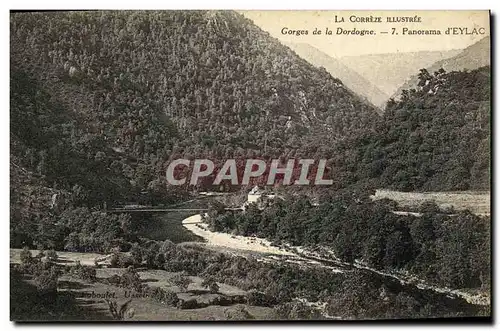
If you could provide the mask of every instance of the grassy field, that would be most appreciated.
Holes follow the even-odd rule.
[[[103,254],[95,253],[86,253],[72,252],[58,251],[58,264],[69,265],[75,264],[77,260],[83,265],[87,265],[94,266],[94,262],[96,258],[103,257]],[[10,248],[10,263],[20,263],[20,253],[23,249]],[[33,256],[37,256],[40,251],[38,250],[30,250]]]
[[[463,210],[467,209],[476,214],[485,215],[490,215],[490,192],[467,191],[459,192],[403,192],[379,189],[372,197],[372,199],[382,199],[386,198],[396,201],[402,207],[408,207],[413,208],[417,207],[426,201],[435,201],[437,205],[443,208],[452,207],[456,210]]]
[[[211,305],[207,307],[194,309],[179,309],[159,302],[149,297],[139,297],[135,291],[106,284],[105,279],[113,275],[120,275],[126,271],[122,268],[97,268],[97,282],[87,282],[68,274],[61,276],[58,281],[58,290],[57,297],[47,301],[39,298],[34,282],[28,275],[14,278],[11,282],[11,320],[66,320],[76,321],[85,320],[104,321],[113,319],[108,309],[108,305],[103,298],[97,298],[96,295],[112,295],[114,300],[119,304],[132,300],[128,306],[134,310],[134,315],[127,320],[138,321],[164,321],[171,320],[175,321],[198,320],[227,320],[229,316],[239,316],[241,309],[246,310],[254,319],[261,320],[276,319],[273,308],[253,306],[245,304],[237,304],[229,306]],[[212,293],[202,286],[203,279],[199,277],[189,276],[192,282],[185,291],[172,284],[170,280],[176,273],[159,270],[139,270],[138,272],[143,283],[153,287],[157,287],[174,292],[183,300],[195,299],[200,303],[208,303],[216,297],[228,297],[238,295],[245,295],[247,292],[236,287],[222,283],[218,283],[219,289],[217,293]],[[75,261],[90,261],[99,254],[58,252],[60,264],[71,264]],[[20,250],[12,249],[10,254],[11,258],[11,264],[18,264]]]

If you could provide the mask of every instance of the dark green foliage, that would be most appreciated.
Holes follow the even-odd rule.
[[[183,299],[179,300],[177,304],[177,308],[182,309],[194,309],[203,308],[209,306],[205,303],[201,302],[198,302],[196,299],[182,300]]]
[[[404,90],[400,100],[396,101],[392,100],[388,103],[384,114],[375,131],[367,131],[344,145],[348,149],[355,146],[351,151],[355,157],[352,170],[358,178],[371,181],[375,180],[378,186],[405,191],[421,190],[425,191],[490,190],[490,118],[491,108],[490,101],[491,95],[490,66],[470,71],[444,73],[444,69],[431,76],[425,69],[421,70],[419,87],[408,91]]]
[[[192,282],[192,280],[190,278],[183,274],[177,274],[169,280],[172,284],[178,287],[183,291],[187,291],[189,284],[193,283]]]
[[[97,280],[96,275],[96,269],[90,266],[81,265],[81,263],[77,262],[75,266],[72,266],[70,272],[74,275],[85,281],[94,282]]]
[[[310,311],[302,305],[295,307],[284,303],[291,302],[296,298],[306,299],[311,302],[325,302],[331,305],[332,316],[340,316],[344,318],[352,318],[356,316],[364,318],[407,318],[415,316],[429,317],[446,316],[459,316],[476,314],[475,308],[463,303],[452,307],[443,302],[443,296],[427,292],[424,296],[410,287],[406,290],[392,283],[389,287],[385,286],[383,278],[371,273],[349,271],[343,274],[333,273],[327,268],[307,267],[280,262],[267,263],[251,258],[213,252],[196,245],[176,244],[167,241],[163,243],[157,243],[162,253],[167,257],[163,268],[169,271],[187,270],[189,272],[174,276],[173,283],[186,283],[187,274],[220,282],[238,287],[249,292],[244,297],[238,296],[229,297],[221,295],[207,303],[193,302],[180,300],[177,304],[178,308],[189,309],[205,307],[209,305],[230,305],[241,303],[259,306],[274,307],[279,304],[284,304],[283,311],[295,318],[305,318],[310,313],[316,317],[314,310]],[[149,294],[154,293],[157,298],[170,305],[177,301],[174,295],[169,295],[167,291],[146,288]],[[112,284],[122,287],[122,276],[115,275],[107,280]],[[428,227],[424,224],[411,229],[411,233]],[[428,233],[424,232],[419,238],[430,238]],[[148,242],[145,246],[153,246],[152,242]],[[428,260],[425,265],[431,265]]]
[[[279,305],[275,307],[275,310],[279,319],[288,320],[315,320],[322,319],[322,317],[318,310],[309,306],[302,302],[294,301],[295,302],[290,302]]]
[[[46,296],[54,296],[57,292],[57,286],[58,278],[60,274],[60,270],[57,267],[53,266],[49,268],[41,271],[34,276],[34,281],[38,291],[41,295]]]
[[[352,263],[359,260],[372,267],[391,271],[405,269],[429,281],[453,288],[474,288],[488,286],[489,272],[489,218],[462,212],[457,215],[448,215],[441,212],[434,203],[426,203],[420,208],[425,212],[422,217],[397,215],[392,212],[394,203],[389,200],[371,201],[365,193],[348,192],[326,197],[324,202],[314,207],[305,197],[285,200],[278,199],[263,211],[251,205],[246,211],[237,213],[230,212],[206,219],[211,230],[235,233],[239,235],[264,237],[272,241],[278,241],[300,246],[313,246],[320,245],[331,249],[339,259]]]
[[[121,283],[123,287],[131,288],[136,290],[139,291],[141,290],[143,286],[139,275],[135,269],[131,266],[129,266],[126,271],[122,274],[121,279]]]
[[[155,300],[161,303],[163,303],[173,307],[176,307],[179,301],[179,299],[176,293],[174,292],[157,287],[151,287],[149,291],[150,296]]]
[[[246,320],[250,320],[255,319],[255,317],[249,313],[245,307],[239,305],[233,308],[227,308],[225,311],[225,318],[228,320],[241,321]]]
[[[107,280],[107,282],[115,286],[117,286],[132,289],[136,291],[141,292],[146,289],[146,286],[143,284],[139,275],[133,266],[129,266],[125,272],[121,275],[116,275],[110,276]]]
[[[20,254],[20,258],[21,264],[26,265],[32,264],[33,258],[32,254],[28,247],[24,247]]]
[[[153,201],[174,199],[180,192],[166,188],[164,174],[167,161],[183,156],[209,157],[217,162],[229,157],[263,157],[302,154],[312,156],[316,153],[324,154],[335,140],[366,130],[378,116],[373,108],[362,101],[328,73],[311,65],[239,14],[228,11],[148,11],[141,12],[108,11],[104,12],[42,13],[11,14],[11,55],[13,72],[30,73],[28,78],[41,83],[33,85],[32,91],[43,90],[44,100],[58,107],[44,107],[40,113],[32,111],[34,101],[19,98],[19,106],[12,110],[14,131],[31,146],[33,136],[21,135],[43,119],[57,116],[47,111],[56,108],[65,121],[59,121],[61,129],[51,133],[62,140],[58,147],[32,146],[30,155],[22,155],[23,165],[30,163],[47,176],[57,176],[56,169],[65,170],[60,175],[73,179],[78,167],[82,169],[91,164],[105,174],[107,189],[99,194],[116,199],[120,193],[148,191],[147,198]],[[97,194],[90,179],[95,180],[95,169],[88,178],[77,178],[88,194]],[[52,126],[42,121],[35,133],[40,141],[47,141],[46,129]],[[66,147],[76,147],[71,157],[56,159]],[[21,107],[21,99],[30,107]],[[314,135],[321,135],[320,139],[309,139]]]
[[[45,255],[48,260],[52,262],[56,262],[58,260],[58,256],[55,250],[50,250],[46,252],[46,255]]]
[[[204,279],[201,285],[206,288],[212,293],[217,293],[219,290],[219,286],[216,281],[213,277],[208,277]]]
[[[247,303],[250,305],[256,306],[271,307],[275,305],[277,303],[275,298],[271,297],[271,296],[264,293],[257,291],[253,290],[248,292],[246,296],[247,298]]]
[[[139,266],[142,264],[143,258],[143,252],[141,248],[138,243],[134,243],[131,248],[130,251],[131,257],[133,261],[134,265]]]

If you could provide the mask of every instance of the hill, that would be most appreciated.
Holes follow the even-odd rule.
[[[94,250],[103,250],[102,242],[92,239],[107,232],[107,242],[119,238],[126,240],[129,230],[124,219],[120,228],[114,226],[116,220],[96,211],[108,206],[130,202],[170,204],[185,198],[186,188],[167,186],[164,171],[171,160],[179,158],[209,158],[217,162],[228,158],[326,155],[332,145],[373,125],[378,117],[373,107],[362,100],[326,71],[313,66],[239,14],[229,11],[102,11],[98,12],[62,12],[12,13],[10,23],[11,133],[11,159],[17,170],[11,174],[11,187],[25,186],[19,176],[26,171],[35,188],[43,193],[44,206],[36,217],[25,216],[36,196],[13,190],[14,219],[11,225],[16,234],[16,242],[41,243],[60,248],[71,238],[80,238],[80,248],[92,245]],[[50,200],[57,193],[65,197],[60,209],[51,209]],[[46,241],[35,237],[48,229],[51,234]],[[66,210],[65,223],[57,221]],[[75,220],[89,224],[75,227]],[[74,207],[78,216],[70,214]],[[83,235],[76,228],[86,231]]]
[[[486,37],[466,48],[456,55],[452,57],[438,61],[429,66],[425,67],[430,74],[442,68],[448,71],[473,70],[485,66],[490,65],[490,54],[491,42],[490,37]],[[399,97],[403,89],[408,90],[417,86],[418,82],[418,75],[413,75],[394,93],[393,97]]]
[[[332,76],[340,79],[344,85],[352,90],[352,91],[365,98],[374,105],[378,107],[383,107],[389,98],[389,95],[381,91],[378,87],[371,83],[355,71],[349,68],[337,59],[334,58],[324,53],[318,49],[306,43],[287,43],[286,45],[292,49],[293,51],[306,60],[317,67],[324,67]]]
[[[357,72],[366,79],[376,86],[386,94],[390,96],[394,94],[399,87],[412,75],[420,69],[428,66],[439,60],[451,57],[459,53],[461,50],[451,50],[449,51],[429,51],[379,54],[372,54],[357,56],[349,56],[340,58],[340,61],[353,70]]]
[[[401,100],[388,102],[382,121],[374,133],[361,135],[353,145],[357,145],[355,162],[358,166],[353,171],[359,176],[376,180],[377,186],[406,191],[433,191],[490,190],[490,116],[491,104],[490,67],[486,66],[469,72],[457,71],[447,73],[443,70],[431,74],[423,68],[420,73],[417,89],[403,91]]]
[[[92,152],[101,153],[99,158],[108,159],[108,168],[115,161],[113,168],[126,176],[137,190],[146,190],[159,185],[168,159],[189,155],[216,159],[234,156],[258,155],[279,156],[286,150],[299,150],[301,137],[325,130],[333,141],[364,129],[377,117],[371,106],[367,105],[330,74],[311,65],[240,15],[233,12],[164,11],[160,12],[118,12],[20,13],[11,15],[11,75],[25,75],[44,91],[67,115],[66,125],[80,126],[71,132],[71,141],[86,135],[87,139],[99,140]],[[25,109],[16,109],[11,126],[14,132],[27,128],[22,123]],[[29,144],[33,137],[23,137]],[[123,165],[125,159],[134,161]]]

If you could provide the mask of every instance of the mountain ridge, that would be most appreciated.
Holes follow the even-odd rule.
[[[393,95],[396,91],[408,78],[416,73],[420,69],[430,65],[441,59],[448,58],[458,54],[462,50],[449,50],[447,51],[426,51],[412,52],[390,53],[372,54],[356,56],[349,56],[341,57],[339,60],[347,66],[358,73],[377,87],[389,96]]]
[[[339,79],[349,88],[358,95],[365,98],[374,105],[381,109],[390,97],[362,76],[341,62],[340,60],[325,53],[313,46],[306,43],[283,43],[300,56],[312,64],[318,67],[323,67],[333,76]]]
[[[440,60],[425,68],[430,74],[442,68],[446,71],[458,71],[466,69],[473,70],[490,64],[490,51],[491,41],[489,36],[488,36],[465,48],[459,53],[452,57]],[[402,90],[414,88],[417,86],[418,80],[418,75],[415,74],[405,81],[391,97],[396,98],[400,96]]]

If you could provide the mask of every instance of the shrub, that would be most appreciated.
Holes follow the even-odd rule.
[[[180,309],[194,309],[203,308],[208,306],[209,305],[204,303],[200,303],[195,299],[192,299],[188,300],[179,300],[177,304],[177,307]]]
[[[212,293],[216,293],[218,292],[220,288],[219,286],[213,277],[207,277],[202,283],[201,285],[206,288]]]
[[[52,249],[52,250],[47,251],[45,254],[45,255],[49,262],[50,261],[54,262],[58,260],[58,256],[55,250]]]
[[[56,267],[51,267],[50,269],[41,271],[40,273],[35,276],[34,281],[38,291],[42,296],[51,295],[57,292],[57,287],[59,272]]]
[[[136,243],[134,243],[131,248],[130,251],[133,264],[138,266],[142,264],[143,257],[143,253],[141,247]]]
[[[107,282],[111,285],[112,285],[120,287],[122,282],[121,277],[121,276],[115,274],[107,278]]]
[[[135,289],[135,290],[140,291],[142,290],[142,283],[139,275],[133,266],[129,266],[126,271],[121,277],[121,285],[124,287]]]
[[[77,265],[71,267],[71,274],[72,274],[83,280],[93,282],[97,281],[96,280],[96,269],[90,266],[86,266],[82,265],[79,263],[75,264]]]
[[[302,320],[319,319],[322,317],[319,313],[318,310],[311,307],[301,302],[296,301],[294,302],[290,302],[279,305],[275,307],[275,311],[278,316],[278,318],[288,320]]]
[[[113,253],[113,254],[110,259],[110,267],[117,268],[124,268],[135,265],[134,264],[134,259],[131,257],[125,254],[119,253]]]
[[[170,279],[171,283],[177,286],[183,291],[187,291],[188,286],[192,283],[192,280],[188,277],[183,274],[178,274],[176,275]]]
[[[229,308],[224,311],[224,312],[226,319],[231,320],[247,320],[254,319],[254,316],[253,316],[246,310],[244,306],[238,306],[234,308]]]
[[[33,257],[31,252],[28,247],[24,247],[20,254],[20,258],[21,264],[29,264],[33,262]]]
[[[150,294],[153,299],[159,302],[166,304],[170,306],[176,307],[179,301],[177,294],[171,291],[165,290],[161,288],[155,287],[154,287],[150,289]]]
[[[247,302],[249,305],[267,307],[271,307],[275,305],[276,304],[276,300],[272,297],[262,292],[256,291],[257,290],[252,290],[247,293]]]

